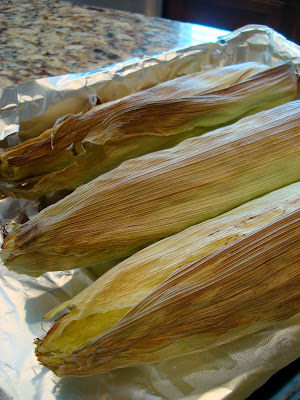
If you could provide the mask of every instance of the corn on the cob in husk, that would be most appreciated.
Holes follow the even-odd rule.
[[[288,63],[268,70],[263,66],[253,63],[245,63],[176,79],[143,92],[111,103],[103,104],[86,113],[69,117],[54,129],[15,147],[4,151],[0,155],[0,179],[9,183],[9,187],[2,186],[2,194],[33,199],[47,193],[63,189],[72,190],[119,165],[122,161],[154,151],[174,146],[187,137],[197,136],[249,114],[270,108],[294,99],[296,94],[296,77],[292,65]]]
[[[91,318],[95,318],[98,322],[97,327],[97,335],[109,328],[155,288],[159,284],[180,266],[188,264],[261,228],[289,213],[300,208],[300,183],[298,182],[246,203],[219,216],[196,225],[151,245],[128,258],[107,272],[94,283],[74,298],[61,304],[44,316],[49,319],[66,308],[77,309],[65,316],[63,325],[66,332],[70,324],[71,332],[82,324],[77,340],[77,346],[81,345],[92,337],[88,337],[88,329],[94,329],[95,324]],[[89,324],[83,322],[86,318]]]
[[[4,240],[1,256],[8,268],[18,272],[37,276],[47,271],[68,269],[76,267],[102,265],[106,262],[124,258],[158,240],[176,233],[190,226],[216,216],[248,201],[284,186],[300,180],[300,101],[295,101],[243,119],[234,124],[203,135],[199,137],[186,140],[172,149],[152,153],[145,156],[124,162],[117,168],[80,187],[67,197],[43,210],[29,221],[19,227]]]
[[[227,228],[239,226],[241,238],[245,222],[245,232],[253,231],[249,235],[225,247],[217,240],[211,240],[211,248],[219,249],[188,264],[184,264],[184,257],[181,266],[150,292],[147,283],[144,298],[139,290],[139,277],[143,285],[143,271],[135,271],[134,275],[129,274],[126,278],[129,288],[117,286],[119,279],[115,283],[117,302],[106,303],[100,312],[102,306],[94,291],[99,285],[101,290],[101,279],[107,279],[105,275],[89,289],[69,303],[77,308],[57,320],[43,340],[36,340],[36,354],[39,361],[59,375],[88,375],[144,363],[161,361],[197,351],[202,351],[236,339],[244,335],[258,331],[276,322],[300,313],[300,209],[285,213],[295,205],[295,199],[285,208],[287,201],[280,210],[276,202],[276,194],[274,194],[275,205],[267,210],[257,209],[254,200],[249,208],[254,215],[254,220],[244,219],[233,211],[227,214],[228,222]],[[217,224],[219,218],[215,218],[213,234],[224,227]],[[128,312],[124,315],[125,306],[128,296],[129,302]],[[276,213],[286,215],[274,221]],[[263,220],[273,222],[261,228]],[[134,280],[135,285],[131,285],[130,279]],[[223,225],[227,216],[223,216]],[[109,298],[114,295],[110,291]],[[137,299],[133,298],[136,291]],[[124,297],[122,301],[120,290]],[[150,276],[156,272],[152,270]]]

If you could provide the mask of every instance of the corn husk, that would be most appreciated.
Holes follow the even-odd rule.
[[[202,134],[225,124],[231,123],[243,116],[267,109],[294,99],[296,94],[296,76],[290,63],[266,70],[266,67],[255,63],[245,63],[178,78],[129,97],[95,107],[91,111],[89,106],[83,113],[69,117],[51,130],[16,147],[3,151],[0,155],[0,178],[10,184],[2,187],[2,195],[34,199],[50,192],[65,189],[71,190],[116,167],[123,161],[154,151],[174,146],[184,139]]]
[[[300,180],[300,101],[295,101],[243,119],[234,124],[203,135],[199,137],[186,140],[174,148],[157,152],[125,162],[115,169],[80,187],[67,197],[43,210],[29,221],[19,227],[4,240],[1,256],[6,265],[14,271],[37,276],[47,271],[68,269],[84,266],[102,266],[106,263],[122,259],[155,242],[205,220],[216,216],[255,198]]]
[[[83,376],[150,362],[157,362],[194,352],[206,350],[258,331],[277,322],[299,314],[300,309],[300,210],[299,208],[256,231],[191,263],[182,266],[175,271],[141,300],[137,299],[136,304],[115,322],[115,314],[110,322],[104,305],[103,314],[96,313],[102,307],[91,294],[94,288],[87,290],[76,298],[86,299],[78,309],[76,300],[72,303],[76,308],[58,320],[42,340],[37,340],[36,355],[41,362],[60,376],[69,375]],[[248,224],[250,220],[237,218],[238,225]],[[132,293],[120,288],[115,291],[117,298],[121,289],[132,298]],[[233,210],[228,218],[235,227]],[[127,283],[131,277],[137,283],[138,277],[134,275],[126,277]],[[219,229],[217,217],[214,222],[215,230]],[[254,200],[251,205],[253,214],[256,210]],[[117,302],[114,310],[116,314],[119,310]],[[138,285],[132,289],[139,293]],[[261,220],[260,215],[257,220],[259,227]],[[213,243],[218,249],[218,240]],[[141,270],[137,276],[143,276]],[[270,215],[270,208],[265,215]]]
[[[67,308],[76,308],[76,312],[68,313],[68,326],[71,321],[77,321],[81,324],[83,319],[93,315],[99,319],[97,314],[101,314],[100,324],[96,327],[98,334],[102,332],[105,320],[109,319],[109,327],[154,289],[158,285],[179,267],[195,261],[218,249],[236,241],[271,223],[285,215],[300,208],[300,181],[272,192],[259,198],[246,203],[219,216],[203,222],[153,244],[126,259],[108,271],[100,278],[74,298],[61,304],[46,314],[45,318],[52,318],[58,313]],[[117,319],[113,318],[117,310]],[[87,340],[85,336],[81,345]]]
[[[201,223],[153,244],[128,258],[107,272],[103,276],[73,299],[63,303],[47,314],[45,318],[51,318],[66,308],[76,308],[76,312],[68,314],[68,325],[75,320],[82,324],[82,319],[102,313],[100,323],[97,327],[98,334],[103,331],[104,320],[109,319],[109,325],[113,324],[174,271],[181,266],[192,262],[257,230],[287,214],[300,208],[300,183],[297,182],[242,205],[217,217]],[[114,313],[118,311],[117,320],[113,319]],[[87,340],[85,336],[81,345]]]

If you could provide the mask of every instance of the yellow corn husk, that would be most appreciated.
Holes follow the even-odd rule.
[[[98,319],[97,334],[111,326],[128,311],[148,294],[174,271],[181,266],[190,263],[263,227],[300,207],[300,182],[297,182],[242,205],[217,217],[203,222],[153,244],[128,258],[113,268],[73,299],[63,303],[44,316],[49,319],[66,308],[77,308],[65,318],[64,330],[72,323],[71,328],[77,330],[77,323],[82,324],[83,319],[93,316]],[[83,334],[82,343],[91,337],[87,337],[88,325],[84,323],[85,331],[80,330]],[[93,327],[96,323],[91,322],[89,325]]]
[[[177,263],[173,248],[169,248],[169,258],[162,253],[163,263],[156,262],[147,270],[143,264],[162,243],[168,243],[170,238],[143,251],[143,255],[134,255],[132,259],[140,258],[141,271],[131,265],[130,259],[122,263],[127,272],[119,265],[65,305],[75,307],[71,312],[58,319],[44,338],[36,340],[36,354],[40,362],[60,376],[69,375],[83,376],[150,362],[157,362],[194,352],[206,350],[262,329],[274,323],[300,313],[300,219],[299,196],[295,196],[295,189],[299,193],[299,184],[271,194],[198,226],[196,258],[184,254],[188,244],[179,251],[181,262]],[[161,275],[162,283],[158,285],[154,276],[161,265],[166,276]],[[240,239],[224,247],[224,242],[235,240],[231,228]],[[189,238],[194,235],[181,232],[176,239]],[[201,246],[201,226],[204,227],[204,246]],[[264,199],[269,206],[264,207]],[[179,246],[175,244],[175,254]],[[288,197],[284,199],[283,190]],[[146,269],[146,278],[142,275]],[[172,259],[176,264],[173,268]],[[115,294],[116,302],[112,301]],[[289,190],[292,195],[289,199]]]
[[[255,63],[246,63],[179,78],[117,101],[101,105],[83,114],[71,116],[52,130],[48,130],[43,134],[20,145],[4,151],[0,154],[0,179],[9,183],[9,187],[2,187],[2,194],[33,199],[50,192],[65,189],[71,190],[116,167],[123,161],[154,151],[171,147],[188,137],[197,136],[247,115],[279,105],[294,99],[296,94],[296,76],[290,62],[270,69]]]
[[[16,228],[4,241],[1,256],[6,266],[14,271],[37,276],[47,271],[68,269],[85,266],[100,266],[109,261],[119,260],[128,256],[154,242],[227,211],[250,200],[300,180],[300,101],[295,101],[246,118],[234,124],[203,135],[199,137],[186,140],[174,148],[152,153],[142,157],[127,161],[115,169],[78,188],[74,192],[57,203],[46,208],[26,223]]]

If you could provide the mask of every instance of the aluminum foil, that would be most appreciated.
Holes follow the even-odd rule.
[[[19,400],[74,400],[78,399],[97,400],[235,400],[244,399],[277,371],[297,358],[300,353],[300,317],[298,316],[264,330],[206,352],[197,353],[160,363],[113,371],[109,373],[82,378],[67,377],[59,378],[38,363],[34,355],[33,339],[44,335],[54,321],[42,321],[43,315],[58,304],[74,296],[94,281],[96,277],[91,270],[75,270],[62,272],[48,273],[37,279],[7,271],[6,266],[0,265],[0,399]],[[298,75],[300,71],[300,48],[266,26],[249,25],[221,38],[216,42],[197,45],[139,60],[132,60],[97,71],[36,80],[0,90],[0,130],[3,145],[10,145],[38,134],[53,125],[56,120],[66,114],[79,112],[83,107],[89,95],[97,93],[104,101],[113,100],[177,76],[219,66],[251,61],[257,61],[273,67],[283,60],[292,60]],[[37,212],[38,204],[17,200],[5,199],[0,201],[0,216],[2,223],[19,222]]]

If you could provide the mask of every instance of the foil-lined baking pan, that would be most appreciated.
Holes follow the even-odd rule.
[[[274,373],[297,358],[300,353],[300,315],[264,330],[208,351],[197,353],[160,363],[118,370],[108,373],[81,378],[69,377],[59,378],[50,371],[38,364],[34,354],[33,340],[44,335],[54,321],[42,321],[43,315],[61,302],[73,297],[96,279],[93,271],[84,269],[60,272],[47,273],[37,279],[7,271],[6,266],[0,265],[0,399],[19,400],[97,400],[235,400],[244,399],[260,386]],[[114,65],[98,71],[40,79],[0,90],[0,132],[3,146],[10,146],[40,133],[54,124],[57,119],[67,114],[79,112],[85,104],[89,95],[97,93],[103,101],[110,101],[181,75],[215,67],[249,61],[257,61],[273,67],[284,60],[291,60],[300,75],[300,47],[265,26],[249,25],[223,37],[212,43],[207,43],[176,50],[140,60],[132,60]],[[20,222],[24,217],[30,217],[37,212],[38,204],[25,201],[7,198],[0,201],[0,215],[2,223]]]

